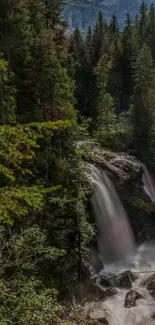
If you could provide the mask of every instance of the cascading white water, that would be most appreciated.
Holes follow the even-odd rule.
[[[142,298],[136,301],[136,306],[131,308],[125,308],[124,305],[125,297],[129,289],[121,289],[117,288],[117,294],[104,300],[88,303],[85,307],[86,310],[89,310],[89,314],[93,319],[102,318],[106,318],[110,325],[155,325],[155,321],[152,317],[155,313],[155,301],[149,293],[149,292],[146,288],[146,281],[151,275],[155,273],[155,244],[145,244],[138,248],[136,253],[132,256],[132,263],[124,263],[122,266],[117,264],[113,265],[105,265],[105,270],[102,271],[103,274],[111,276],[112,272],[115,275],[122,272],[130,269],[134,274],[134,271],[138,278],[132,285],[133,285],[132,289],[136,290],[142,297]]]
[[[153,177],[146,167],[147,166],[143,165],[144,173],[142,179],[142,180],[144,184],[144,189],[148,196],[151,198],[152,202],[155,202],[155,181]]]
[[[146,288],[146,281],[151,275],[155,273],[155,244],[144,244],[136,250],[135,249],[133,236],[126,214],[114,187],[110,179],[107,174],[94,166],[91,165],[91,178],[94,193],[92,199],[92,204],[97,225],[98,233],[97,239],[101,259],[104,261],[104,270],[101,272],[107,276],[112,274],[117,275],[123,271],[130,270],[137,273],[138,278],[133,284],[133,288],[141,295],[141,299],[136,301],[136,306],[128,309],[124,307],[124,302],[126,294],[129,290],[117,288],[117,294],[102,301],[97,301],[86,304],[86,310],[89,310],[89,315],[93,318],[105,317],[109,324],[110,325],[155,325],[155,318],[151,317],[155,314],[155,301]],[[143,177],[144,189],[154,203],[155,201],[155,186],[152,178],[144,165],[144,173]]]
[[[124,209],[113,185],[110,179],[105,172],[97,168],[93,165],[91,165],[91,179],[93,186],[93,191],[92,204],[97,226],[97,238],[100,257],[103,262],[108,261],[117,261],[127,257],[133,252],[134,248],[134,240],[132,232]]]

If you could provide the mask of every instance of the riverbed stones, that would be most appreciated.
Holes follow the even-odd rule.
[[[141,297],[141,295],[135,290],[130,290],[126,295],[125,299],[125,303],[124,304],[125,308],[130,308],[135,306],[136,304],[137,299],[140,299]]]
[[[153,291],[151,290],[155,291],[155,274],[153,274],[149,279],[147,282],[146,286],[147,290],[148,290],[151,291],[149,290]]]

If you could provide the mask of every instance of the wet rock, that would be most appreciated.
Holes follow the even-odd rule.
[[[91,248],[89,252],[88,261],[89,266],[92,268],[95,274],[100,272],[104,267],[102,262],[100,258],[99,257],[97,250],[95,248]]]
[[[136,304],[136,300],[142,298],[140,294],[136,291],[134,290],[130,290],[126,295],[125,299],[125,303],[124,304],[125,308],[130,308],[135,306]]]
[[[98,284],[90,283],[88,288],[86,292],[85,290],[85,293],[88,298],[88,300],[99,300],[106,299],[106,298],[114,295],[117,294],[117,290],[116,289],[111,287],[105,290],[99,285]]]
[[[127,271],[127,272],[129,275],[133,283],[134,282],[138,279],[138,276],[130,271]]]
[[[151,290],[149,291],[150,295],[154,298],[152,299],[155,299],[155,290]]]
[[[117,290],[116,289],[111,287],[112,288],[107,288],[109,289],[105,290],[105,297],[109,297],[117,294]]]
[[[89,297],[90,301],[92,299],[97,299],[101,300],[105,298],[106,296],[106,290],[102,289],[99,285],[91,283],[90,282],[88,289],[89,293]]]
[[[98,322],[105,325],[109,325],[109,323],[104,317],[100,317],[99,319],[98,317]]]
[[[105,276],[103,276],[99,278],[99,284],[104,287],[109,287],[107,288],[111,287],[111,283],[110,279],[109,279]]]
[[[117,287],[124,288],[132,288],[132,279],[131,272],[129,271],[122,273],[118,279],[117,285],[119,286]]]
[[[155,291],[155,274],[153,274],[149,279],[147,282],[146,286],[147,290],[150,290],[148,291],[153,290]]]

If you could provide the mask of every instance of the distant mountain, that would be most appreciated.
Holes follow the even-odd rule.
[[[101,10],[103,13],[106,20],[109,20],[114,12],[117,16],[122,27],[127,13],[130,13],[134,18],[138,11],[141,0],[66,0],[66,5],[64,11],[64,18],[68,23],[70,28],[74,28],[78,27],[82,30],[86,30],[89,25],[94,26],[98,12]],[[155,2],[155,0],[145,0],[146,4],[149,5],[153,2]]]

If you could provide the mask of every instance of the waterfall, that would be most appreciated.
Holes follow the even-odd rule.
[[[112,182],[106,173],[93,165],[91,165],[91,180],[93,187],[92,205],[96,221],[97,229],[97,238],[100,257],[103,262],[114,262],[119,261],[128,257],[133,252],[134,248],[134,240],[132,232],[124,209]]]
[[[153,177],[144,164],[143,163],[143,167],[144,173],[142,179],[144,185],[144,189],[147,195],[151,198],[152,202],[155,202],[155,181]]]
[[[108,277],[111,282],[111,285],[117,289],[117,293],[113,296],[109,297],[107,295],[106,299],[89,302],[85,305],[85,310],[89,312],[90,317],[96,319],[106,319],[108,325],[155,325],[155,319],[154,314],[155,302],[151,294],[147,289],[146,285],[148,280],[155,272],[155,242],[149,243],[145,243],[139,247],[135,248],[133,235],[124,209],[113,184],[106,172],[97,168],[93,165],[90,165],[91,171],[91,180],[93,187],[92,204],[97,226],[97,238],[100,257],[104,264],[104,269],[100,272],[99,276]],[[114,283],[113,279],[119,277],[121,273],[128,270],[135,273],[136,277],[132,282],[132,289],[137,291],[140,296],[140,299],[136,301],[135,307],[125,308],[124,304],[126,295],[128,294],[130,289],[119,287],[118,282]],[[145,166],[143,166],[144,170],[143,181],[144,185],[144,189],[154,203],[155,201],[155,186],[153,178]],[[129,256],[131,258],[125,258]]]

